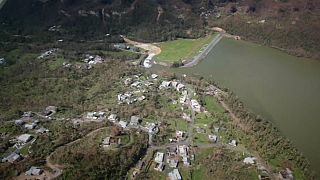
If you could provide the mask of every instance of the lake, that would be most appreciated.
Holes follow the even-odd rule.
[[[320,169],[320,68],[320,61],[294,57],[275,49],[262,46],[253,43],[224,38],[209,54],[206,58],[193,68],[178,69],[186,74],[197,74],[207,78],[213,78],[220,86],[228,88],[237,94],[249,109],[256,113],[273,122],[281,131],[285,136],[289,138],[302,153],[308,158],[315,169]]]

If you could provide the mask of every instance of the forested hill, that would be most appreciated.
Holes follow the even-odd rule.
[[[72,34],[78,37],[96,37],[107,33],[114,34],[122,34],[133,37],[138,40],[142,41],[162,41],[174,39],[178,37],[185,37],[192,38],[203,36],[210,27],[219,26],[224,28],[229,32],[233,34],[239,35],[244,39],[280,48],[292,54],[320,59],[320,34],[318,33],[320,29],[320,1],[316,0],[8,0],[0,11],[0,28],[5,30],[0,35],[12,34],[31,35],[46,31],[53,25],[61,25],[62,32],[66,34]]]

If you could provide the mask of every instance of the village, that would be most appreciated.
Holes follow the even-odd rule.
[[[11,147],[1,154],[2,163],[18,164],[24,161],[28,161],[34,152],[32,147],[44,136],[52,138],[52,134],[58,133],[57,129],[53,129],[55,123],[62,127],[68,127],[65,131],[76,131],[85,126],[94,126],[87,129],[87,135],[108,126],[113,130],[104,131],[95,144],[102,152],[119,151],[128,147],[134,142],[134,134],[146,134],[148,138],[147,151],[127,174],[128,179],[139,179],[143,175],[154,175],[172,180],[188,179],[187,172],[199,167],[198,156],[207,149],[224,148],[242,154],[239,163],[244,167],[250,167],[251,171],[257,172],[259,179],[268,179],[271,173],[261,158],[257,157],[247,149],[238,136],[239,130],[230,127],[230,116],[220,103],[225,92],[214,86],[210,85],[205,92],[199,93],[196,86],[187,81],[188,77],[185,73],[169,77],[145,70],[152,68],[154,53],[150,53],[133,65],[144,68],[144,71],[124,75],[113,84],[113,88],[109,95],[111,95],[108,108],[99,108],[84,112],[73,117],[64,118],[62,107],[48,106],[41,112],[25,111],[20,118],[5,122],[18,128],[21,133],[11,137],[10,142]],[[42,179],[60,176],[63,172],[62,165],[52,165],[50,159],[56,150],[50,149],[51,154],[47,154],[46,163],[41,165],[33,164],[29,165],[18,177],[36,177]],[[97,53],[82,53],[75,62],[64,61],[58,66],[66,69],[81,69],[90,72],[110,62]],[[62,49],[52,48],[38,55],[37,60],[48,62],[53,58],[61,56]],[[128,44],[114,44],[114,48],[139,54],[142,50]],[[68,146],[86,137],[78,131],[78,136],[70,139],[59,145],[61,147]],[[280,173],[283,178],[292,179],[292,172],[289,168]],[[142,111],[152,105],[157,110]],[[137,107],[141,107],[141,111],[130,111]],[[0,136],[8,138],[5,130]],[[5,59],[1,58],[0,63],[5,65]],[[52,31],[58,27],[51,27]]]
[[[238,141],[234,139],[228,139],[222,136],[223,128],[215,127],[210,130],[208,123],[201,123],[202,119],[197,120],[196,118],[210,113],[197,100],[198,95],[193,90],[190,85],[185,85],[178,79],[168,80],[162,78],[156,74],[145,76],[141,74],[136,74],[121,79],[121,83],[126,91],[120,93],[114,98],[119,106],[128,106],[148,100],[150,91],[155,90],[161,93],[172,94],[171,104],[177,107],[175,110],[179,110],[181,115],[178,123],[182,125],[181,127],[177,126],[172,129],[174,133],[164,142],[156,143],[152,140],[166,131],[162,120],[155,120],[151,121],[143,118],[138,114],[127,117],[122,117],[115,112],[95,111],[97,112],[88,112],[81,118],[70,119],[75,127],[85,123],[94,123],[109,122],[119,129],[117,133],[112,133],[102,138],[102,140],[98,145],[104,150],[118,149],[132,141],[130,134],[132,130],[148,134],[149,138],[148,145],[150,150],[155,151],[153,159],[153,171],[157,171],[163,173],[171,180],[178,180],[183,179],[179,168],[191,168],[196,158],[193,148],[202,148],[217,147],[226,145],[231,148],[238,146]],[[28,150],[37,139],[38,134],[50,134],[50,130],[41,126],[41,121],[54,121],[54,115],[58,112],[58,107],[52,106],[48,106],[42,113],[28,112],[24,112],[21,118],[11,122],[18,126],[25,128],[28,133],[22,134],[11,140],[15,143],[8,155],[2,158],[2,162],[14,163],[18,163],[32,151]],[[26,169],[25,175],[32,177],[42,175],[46,172],[41,167],[31,166],[30,169]],[[139,168],[135,168],[130,175],[134,179],[143,168],[143,162],[138,163]],[[244,164],[255,164],[255,158],[250,156],[244,159]],[[218,95],[220,91],[213,91]],[[127,134],[127,138],[123,138],[125,134]]]

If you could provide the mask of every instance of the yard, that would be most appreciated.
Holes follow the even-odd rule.
[[[201,49],[206,45],[209,44],[215,35],[214,33],[213,35],[209,35],[203,38],[195,39],[179,39],[177,40],[164,42],[160,43],[161,52],[160,54],[156,56],[156,60],[161,61],[167,62],[171,63],[191,58],[198,54]]]

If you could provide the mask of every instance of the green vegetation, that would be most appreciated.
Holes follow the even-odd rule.
[[[216,112],[221,113],[225,111],[224,109],[219,103],[216,98],[215,98],[211,96],[205,96],[204,99],[204,105],[207,111],[211,112],[212,113]]]
[[[247,166],[242,163],[242,159],[243,157],[241,152],[236,152],[223,148],[210,148],[206,149],[196,149],[196,159],[193,166],[192,171],[192,179],[258,179],[258,172],[254,166]]]
[[[189,59],[195,56],[205,45],[209,44],[211,40],[212,40],[214,35],[209,35],[205,37],[197,39],[181,39],[170,41],[160,43],[161,52],[160,54],[156,56],[156,60],[161,61],[172,63],[175,62]]]

